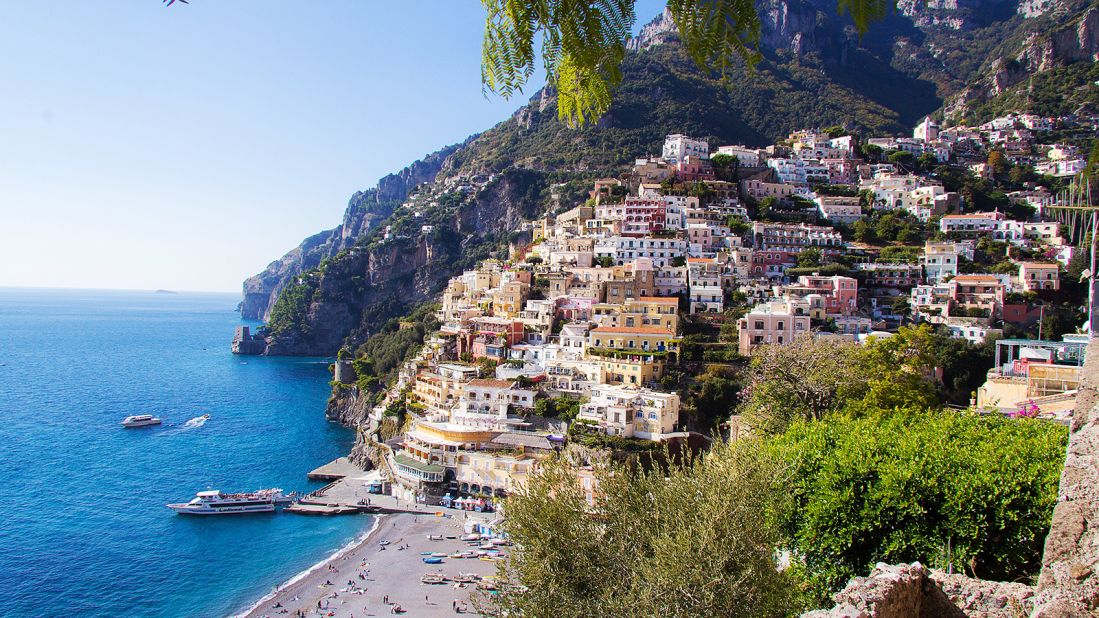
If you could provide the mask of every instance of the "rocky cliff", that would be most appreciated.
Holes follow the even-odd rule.
[[[439,294],[449,279],[462,269],[499,252],[501,257],[507,257],[507,242],[520,224],[540,213],[540,194],[546,183],[540,173],[516,169],[500,175],[474,191],[424,187],[389,217],[385,232],[375,229],[313,270],[289,283],[290,289],[305,290],[279,299],[272,310],[266,355],[332,355],[344,344],[353,347],[367,338],[383,321]]]
[[[350,247],[383,220],[420,184],[433,182],[445,159],[464,144],[457,144],[442,148],[396,173],[382,177],[374,188],[355,192],[350,198],[342,222],[338,227],[318,233],[305,239],[301,244],[279,259],[270,263],[264,271],[246,280],[243,285],[242,318],[267,320],[279,294],[295,277],[318,266],[324,259],[331,258]]]
[[[549,205],[541,187],[621,172],[635,157],[657,152],[666,133],[683,132],[717,143],[767,144],[805,126],[843,125],[860,133],[906,133],[919,118],[940,109],[945,96],[956,102],[951,111],[968,110],[966,102],[1061,63],[1088,62],[1096,56],[1097,11],[1084,0],[903,0],[896,11],[860,38],[847,15],[837,15],[834,0],[760,0],[763,60],[752,70],[735,66],[726,79],[699,72],[679,47],[667,12],[643,28],[624,64],[624,78],[610,110],[596,126],[577,131],[558,123],[553,92],[543,88],[510,118],[460,144],[449,146],[379,181],[375,188],[353,194],[340,226],[313,236],[244,284],[243,317],[269,320],[282,292],[304,281],[312,287],[310,299],[297,293],[298,306],[273,334],[268,354],[326,354],[337,350],[343,339],[360,340],[372,327],[370,323],[435,294],[458,267],[506,247],[505,237],[516,229],[525,214],[536,214]],[[484,177],[507,177],[500,186],[482,187]],[[388,235],[377,234],[383,222],[391,229]],[[414,194],[424,199],[403,207]]]

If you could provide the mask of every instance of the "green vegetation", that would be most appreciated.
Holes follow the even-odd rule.
[[[478,598],[477,609],[488,616],[581,617],[609,618],[620,616],[792,616],[799,608],[798,595],[792,578],[775,570],[772,550],[781,540],[767,513],[774,505],[770,497],[771,469],[752,450],[721,446],[699,460],[668,464],[667,468],[611,467],[596,469],[600,494],[590,508],[573,471],[561,460],[552,460],[507,502],[506,532],[523,551],[513,552],[498,568],[503,583],[499,594]]]
[[[626,45],[636,18],[633,0],[592,3],[581,0],[538,2],[530,0],[481,0],[487,13],[482,50],[482,81],[484,88],[507,98],[521,91],[535,69],[535,40],[542,41],[541,57],[548,81],[558,91],[558,117],[572,128],[596,121],[610,109],[614,92],[623,78],[622,64],[626,54]],[[667,5],[687,54],[698,69],[726,76],[732,67],[756,62],[762,57],[757,50],[762,23],[754,3],[742,1],[669,0]],[[865,32],[870,22],[885,17],[888,3],[869,0],[837,0],[839,12],[849,12],[859,32]]]
[[[577,417],[582,401],[566,397],[548,398],[539,398],[535,403],[534,409],[534,413],[539,416],[550,418],[558,418],[570,423]]]
[[[894,337],[864,346],[806,337],[786,346],[766,346],[750,360],[743,393],[736,368],[713,368],[699,377],[683,408],[690,414],[722,414],[742,399],[743,418],[755,436],[730,444],[718,441],[711,451],[694,459],[686,454],[636,458],[594,470],[600,486],[591,504],[565,461],[553,459],[508,501],[505,528],[523,549],[500,566],[501,595],[481,600],[490,615],[669,615],[790,616],[823,603],[852,576],[865,574],[877,562],[920,562],[935,567],[952,567],[975,577],[1017,581],[1035,577],[1056,496],[1068,431],[1060,425],[1033,419],[1015,419],[938,409],[940,398],[968,375],[987,369],[986,350],[923,327],[901,329]],[[629,450],[629,440],[603,436],[580,421],[570,426],[570,439],[590,447]],[[789,557],[790,567],[779,572],[776,562],[781,554]],[[680,386],[686,376],[668,377]]]
[[[402,318],[388,320],[382,328],[357,348],[353,365],[356,371],[358,384],[365,394],[379,391],[392,381],[401,364],[419,350],[426,336],[439,327],[434,313],[438,310],[438,303],[424,303]]]
[[[299,282],[288,285],[279,295],[271,311],[270,318],[267,325],[270,334],[277,336],[285,333],[298,332],[307,336],[309,332],[308,319],[309,309],[317,293],[317,285],[313,273],[308,273],[299,277]]]
[[[1035,576],[1040,566],[1041,549],[1056,499],[1068,430],[1059,425],[1031,419],[983,418],[971,413],[926,413],[912,412],[851,418],[842,416],[815,423],[799,422],[766,446],[775,459],[789,466],[775,491],[790,491],[794,502],[780,515],[781,527],[795,556],[804,561],[804,575],[820,601],[855,575],[865,575],[878,561],[893,563],[919,561],[932,567],[945,568],[950,565],[973,576],[999,581],[1016,581]]]

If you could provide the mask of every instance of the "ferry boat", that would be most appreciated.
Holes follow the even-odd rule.
[[[161,423],[161,419],[147,414],[142,415],[132,415],[125,418],[121,423],[122,426],[126,428],[135,428],[162,424]]]
[[[274,512],[277,507],[291,503],[295,498],[294,494],[283,494],[282,489],[275,488],[246,493],[236,493],[228,494],[215,490],[198,492],[190,502],[165,505],[179,514],[204,515]]]

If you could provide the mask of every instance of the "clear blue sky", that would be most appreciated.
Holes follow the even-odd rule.
[[[479,69],[484,12],[477,0],[383,1],[196,0],[166,8],[157,0],[73,0],[65,2],[6,2],[0,8],[0,286],[30,286],[239,291],[241,281],[293,247],[306,236],[338,224],[349,195],[431,151],[503,121],[539,84],[511,102],[482,96]],[[639,26],[657,14],[664,4],[658,0],[638,1]]]

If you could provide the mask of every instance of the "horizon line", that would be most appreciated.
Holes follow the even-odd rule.
[[[164,293],[191,294],[242,294],[238,291],[201,290],[185,289],[157,288],[116,288],[94,287],[51,286],[47,285],[37,286],[0,284],[0,289],[27,290],[57,290],[80,291],[126,292]]]

